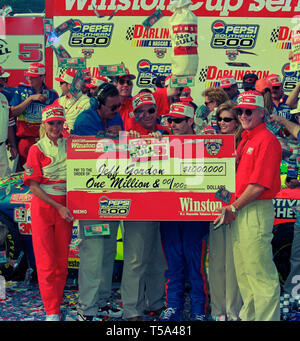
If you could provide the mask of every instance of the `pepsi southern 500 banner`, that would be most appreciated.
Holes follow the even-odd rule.
[[[170,136],[159,139],[151,138],[130,138],[125,134],[119,139],[87,137],[73,137],[68,139],[67,150],[67,196],[68,206],[76,219],[140,220],[214,220],[217,216],[217,210],[234,201],[235,185],[235,167],[234,136],[230,135],[184,136]],[[223,198],[216,194],[222,186],[226,194]]]
[[[192,96],[196,104],[203,104],[202,91],[211,86],[218,86],[220,78],[227,75],[235,77],[241,90],[243,76],[247,73],[254,73],[263,78],[274,72],[282,77],[284,92],[290,93],[299,81],[298,72],[290,72],[288,56],[291,46],[291,30],[300,31],[300,20],[298,16],[300,8],[300,0],[246,0],[216,0],[200,1],[192,0],[193,4],[190,8],[198,18],[198,46],[199,62],[195,85],[192,89]],[[86,63],[93,75],[99,74],[98,65],[117,64],[123,62],[137,78],[134,82],[133,95],[143,88],[154,89],[156,76],[168,76],[173,72],[170,58],[172,49],[169,28],[169,19],[172,14],[169,0],[105,0],[48,0],[46,4],[46,17],[52,17],[55,27],[72,18],[77,25],[59,37],[59,43],[67,50],[71,57],[86,57]],[[143,26],[143,22],[159,7],[165,15],[149,29]],[[52,55],[53,73],[52,80],[60,73],[55,55]],[[53,81],[55,89],[60,93],[59,84]]]

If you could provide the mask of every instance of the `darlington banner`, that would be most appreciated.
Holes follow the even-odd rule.
[[[106,138],[84,137],[72,137],[67,140],[67,196],[68,206],[76,219],[139,220],[214,220],[218,215],[217,210],[234,201],[235,185],[235,162],[234,135],[207,135],[169,136],[158,139],[146,137],[137,139],[124,136],[119,140]],[[222,188],[226,189],[220,194]]]
[[[279,74],[282,79],[284,91],[289,94],[299,81],[297,71],[290,71],[288,56],[291,46],[292,30],[300,32],[300,0],[215,0],[199,1],[193,0],[193,4],[190,8],[198,19],[198,29],[197,36],[199,61],[195,84],[192,88],[192,96],[197,105],[203,104],[202,91],[211,86],[218,86],[220,78],[227,75],[235,77],[241,90],[244,74],[254,72],[261,78],[273,73]],[[60,35],[55,46],[62,46],[72,58],[86,57],[86,67],[91,70],[92,75],[99,75],[99,65],[124,64],[135,75],[133,95],[143,88],[153,89],[157,76],[168,76],[172,73],[171,56],[172,49],[169,28],[169,19],[172,14],[169,0],[46,0],[46,18],[53,18],[53,28],[57,27],[70,19],[74,19],[74,26]],[[60,93],[59,84],[53,79],[62,71],[58,66],[58,59],[50,47],[46,47],[47,65],[52,65],[47,72],[54,73],[47,79],[53,82],[53,87]],[[142,23],[159,8],[164,15],[150,28]]]

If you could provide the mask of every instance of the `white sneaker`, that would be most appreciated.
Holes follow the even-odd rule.
[[[46,315],[46,321],[60,321],[60,315],[56,314],[51,314],[53,315]]]

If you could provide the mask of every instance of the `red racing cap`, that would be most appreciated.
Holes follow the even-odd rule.
[[[70,83],[68,84],[72,84],[73,81],[76,74],[76,71],[72,69],[67,69],[62,75],[62,76],[55,78],[56,81]]]
[[[46,107],[45,107],[43,111],[42,112],[42,122],[45,123],[51,121],[59,120],[60,121],[65,121],[65,112],[63,107],[58,105],[50,105]]]
[[[168,114],[165,116],[176,117],[180,118],[185,117],[194,118],[194,115],[195,111],[193,106],[187,103],[181,102],[175,102],[170,106],[170,110]]]
[[[230,77],[224,77],[220,79],[220,87],[223,88],[228,88],[235,84],[237,84],[236,80],[234,79],[236,78]]]
[[[259,107],[264,108],[264,99],[262,95],[259,92],[250,90],[251,91],[246,91],[242,93],[238,96],[237,101],[238,105],[233,108],[238,108],[255,109]]]
[[[29,68],[27,72],[25,72],[25,76],[34,77],[38,77],[46,74],[45,65],[41,63],[33,63],[29,65]]]

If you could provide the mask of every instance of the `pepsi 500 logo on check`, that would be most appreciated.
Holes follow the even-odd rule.
[[[213,23],[211,27],[213,34],[211,42],[211,48],[221,48],[226,49],[230,48],[247,49],[251,49],[255,46],[259,29],[259,25],[248,25],[226,24],[225,22],[218,20]]]
[[[69,41],[69,45],[73,47],[107,47],[110,43],[114,25],[113,24],[95,23],[83,23],[79,20],[74,20],[75,24],[75,28],[72,28],[70,37]]]
[[[137,82],[137,86],[146,88],[149,87],[155,87],[155,85],[157,77],[162,76],[166,77],[170,75],[171,73],[172,65],[169,63],[151,63],[149,60],[143,59],[139,61],[138,60],[137,67],[138,73]]]
[[[110,199],[106,197],[101,197],[99,200],[99,207],[100,205],[99,214],[101,216],[124,216],[128,215],[131,203],[131,200],[123,199]]]

